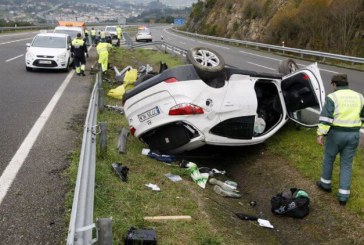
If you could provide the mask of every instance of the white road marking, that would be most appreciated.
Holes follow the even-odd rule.
[[[56,105],[70,81],[74,73],[73,69],[68,75],[56,92],[40,116],[37,120],[28,134],[15,154],[6,168],[2,174],[0,178],[0,205],[5,197],[17,174],[20,169],[25,161],[32,147],[50,116]]]
[[[9,59],[4,62],[8,62],[14,60],[23,56],[25,54],[20,54],[22,55],[19,55],[10,59]]]
[[[255,63],[249,62],[247,62],[247,63],[260,67],[271,70],[275,70],[275,69],[268,67],[260,65]]]
[[[13,34],[4,35],[0,34],[0,39],[2,37],[6,37],[13,36],[22,35],[30,33],[40,33],[37,31],[35,32],[25,32],[21,33]]]
[[[198,43],[199,43],[212,46],[219,48],[226,49],[226,50],[230,50],[230,48],[223,46],[218,45],[206,42],[198,41]]]
[[[238,51],[241,53],[248,54],[254,56],[261,57],[267,59],[269,59],[277,61],[281,61],[281,59],[274,58],[261,55],[258,55],[253,53],[242,51]]]
[[[1,45],[17,42],[27,40],[32,40],[33,38],[34,37],[30,38],[20,39],[12,41],[11,41],[0,43],[0,45]]]
[[[183,42],[179,42],[183,45],[185,45],[187,44]]]
[[[339,72],[329,70],[320,68],[318,69],[324,71],[331,73],[338,74]]]
[[[261,55],[258,55],[256,54],[243,51],[238,51],[245,54],[249,54],[250,55],[259,57],[263,58],[268,59],[279,61],[282,61],[279,59],[274,58]],[[320,70],[325,71],[330,73],[334,73],[337,74],[338,72],[330,70],[319,68]],[[307,65],[301,64],[297,64],[300,66],[305,66]]]

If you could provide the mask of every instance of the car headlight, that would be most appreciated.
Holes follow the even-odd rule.
[[[57,58],[61,60],[65,60],[67,57],[67,53],[64,53],[57,56]]]
[[[35,57],[35,55],[30,51],[29,50],[26,54],[26,58],[29,59],[34,59]]]

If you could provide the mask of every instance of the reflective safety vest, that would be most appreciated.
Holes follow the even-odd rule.
[[[105,31],[101,31],[100,36],[100,38],[105,38],[106,36]]]
[[[87,50],[85,43],[83,39],[76,38],[72,40],[71,46],[71,52],[73,52],[75,57],[84,57],[84,53],[88,51]]]
[[[91,36],[96,36],[96,30],[92,29],[94,30],[91,30]]]
[[[364,102],[363,95],[345,87],[339,87],[336,91],[328,95],[326,100],[325,105],[322,109],[319,119],[320,123],[317,130],[317,135],[326,135],[329,131],[331,127],[339,128],[343,130],[354,131],[359,130],[362,125],[364,121]]]
[[[113,46],[109,43],[103,42],[101,42],[97,45],[96,49],[98,54],[105,53],[103,52],[108,52],[108,50]]]
[[[75,38],[74,40],[73,38],[72,45],[76,48],[78,48],[84,45],[84,41],[81,39]]]
[[[122,32],[122,28],[118,26],[116,29],[117,34],[121,34]]]
[[[342,90],[338,90],[332,93],[327,96],[334,102],[335,106],[335,110],[334,110],[332,126],[347,127],[361,127],[362,123],[360,115],[364,103],[363,96],[361,94],[349,89],[344,89]]]

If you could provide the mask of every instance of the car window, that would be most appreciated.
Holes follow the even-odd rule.
[[[66,48],[66,44],[65,39],[64,37],[43,36],[37,36],[33,42],[32,45],[32,47],[36,47],[51,48]]]
[[[139,30],[138,33],[141,34],[151,34],[149,30]]]

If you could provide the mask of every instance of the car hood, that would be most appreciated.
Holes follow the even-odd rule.
[[[66,50],[65,48],[47,48],[35,47],[31,47],[27,50],[29,51],[36,55],[56,56],[59,55],[64,54]]]

